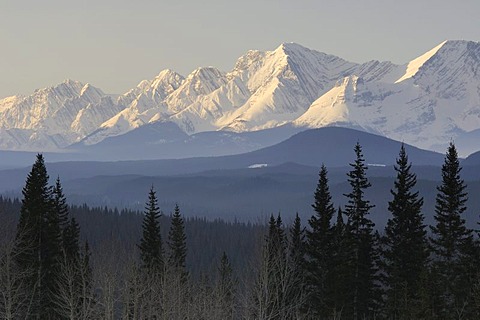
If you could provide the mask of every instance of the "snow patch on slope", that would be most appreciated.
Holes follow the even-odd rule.
[[[445,41],[440,44],[434,48],[422,55],[413,60],[409,63],[408,63],[405,74],[397,80],[396,79],[395,83],[398,83],[407,79],[411,78],[416,75],[419,70],[425,63],[426,62],[435,55],[438,51],[447,41]]]

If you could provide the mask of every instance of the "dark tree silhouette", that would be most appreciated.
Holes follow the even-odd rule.
[[[158,201],[153,186],[152,186],[149,193],[148,201],[147,201],[144,214],[145,214],[142,227],[143,229],[142,236],[139,247],[142,264],[143,267],[150,269],[154,269],[158,271],[163,271],[163,253],[162,240],[160,230],[160,222],[161,212],[158,206]]]
[[[348,217],[346,229],[351,251],[349,264],[352,268],[351,272],[352,278],[350,282],[352,297],[352,306],[351,311],[353,319],[356,320],[370,317],[376,312],[378,301],[376,280],[377,276],[377,254],[375,251],[375,238],[373,232],[374,223],[368,217],[370,209],[374,207],[365,197],[364,191],[371,186],[366,176],[366,172],[367,168],[360,144],[358,142],[354,149],[356,156],[354,163],[351,163],[352,170],[347,174],[349,183],[351,187],[351,192],[345,195],[348,201],[345,207],[345,215]]]

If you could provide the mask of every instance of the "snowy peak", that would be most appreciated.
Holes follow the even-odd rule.
[[[476,59],[477,63],[479,60],[478,51],[480,46],[480,42],[463,40],[447,40],[442,43],[436,47],[440,47],[438,51],[437,50],[438,55],[443,56],[453,56],[466,58],[468,57]]]
[[[317,99],[304,114],[293,123],[299,126],[314,127],[333,125],[350,126],[377,133],[418,146],[442,152],[449,140],[454,139],[464,133],[480,128],[480,51],[479,42],[457,41],[446,41],[402,67],[390,66],[391,71],[375,80],[363,81],[346,78],[339,82],[329,91]],[[372,69],[381,70],[376,62],[371,66],[363,65],[356,69],[361,74],[369,68],[368,74],[372,74]],[[394,81],[386,81],[403,69],[403,73]],[[475,148],[480,148],[480,142]]]
[[[222,72],[217,69],[213,67],[202,67],[195,70],[186,78],[185,83],[182,89],[186,89],[188,93],[195,95],[204,95],[210,93],[218,88],[226,82],[225,76]]]
[[[452,73],[457,77],[461,76],[460,71],[466,71],[468,76],[477,76],[476,72],[480,61],[480,42],[467,41],[463,40],[450,40],[443,42],[431,50],[408,63],[405,74],[396,81],[396,83],[412,78],[418,81],[423,77],[429,77],[436,74],[438,80],[442,81]]]
[[[246,54],[237,59],[236,63],[233,70],[232,69],[232,73],[241,73],[239,72],[245,71],[252,67],[252,65],[260,63],[264,58],[266,53],[262,51],[256,50],[249,50]]]
[[[156,89],[160,87],[164,88],[164,90],[167,95],[171,93],[177,89],[181,84],[184,80],[183,76],[169,69],[165,69],[156,76],[152,82],[151,86]]]
[[[363,85],[363,79],[353,75],[338,81],[333,88],[313,102],[309,109],[304,114],[294,121],[295,126],[301,126],[315,128],[332,125],[351,123],[353,122],[350,116],[351,112],[348,106],[348,102],[354,100],[359,85]]]
[[[107,138],[123,134],[140,127],[157,122],[173,122],[188,134],[215,130],[250,131],[271,128],[286,124],[312,128],[333,125],[355,127],[428,148],[436,146],[464,132],[480,129],[480,43],[469,41],[446,41],[403,66],[374,60],[361,64],[353,63],[336,56],[309,49],[296,43],[283,43],[272,51],[251,50],[239,57],[231,71],[224,73],[213,67],[200,67],[185,77],[169,69],[163,70],[153,79],[141,81],[137,86],[119,96],[105,95],[99,88],[70,79],[53,87],[37,90],[30,97],[15,96],[0,100],[0,147],[7,148],[30,146],[61,146],[80,141],[93,145]]]
[[[302,88],[312,101],[325,91],[325,89],[339,79],[352,73],[356,65],[346,61],[336,56],[330,55],[303,47],[303,46],[293,43],[284,43],[276,50],[283,52],[287,59],[287,67],[285,71],[285,76],[294,75]]]
[[[158,103],[162,101],[170,94],[177,90],[184,81],[184,77],[177,73],[169,69],[161,71],[151,82],[150,87],[144,91],[152,93],[150,95],[152,99]]]
[[[415,83],[420,86],[426,91],[442,99],[453,99],[457,100],[468,99],[470,103],[476,103],[480,106],[480,101],[475,97],[478,97],[480,88],[479,80],[480,68],[480,42],[464,41],[446,41],[439,49],[423,66],[415,76]]]
[[[178,112],[184,109],[194,102],[199,96],[208,94],[219,88],[219,87],[227,82],[226,76],[216,68],[212,67],[202,67],[193,71],[173,93],[169,95],[165,101],[169,108],[173,112]]]
[[[98,98],[98,94],[102,92],[95,88],[77,81],[67,80],[55,86],[36,90],[32,95],[23,97],[11,97],[0,101],[0,128],[36,129],[42,126],[43,121],[48,117],[53,115],[61,110],[65,105],[71,103],[74,99],[84,98],[87,103]]]
[[[118,113],[112,114],[110,118],[104,119],[99,125],[101,127],[93,132],[89,132],[87,136],[83,141],[86,144],[95,144],[110,136],[114,136],[119,135],[146,124],[156,115],[162,116],[169,113],[164,101],[170,95],[176,91],[185,81],[184,77],[169,69],[161,71],[153,80],[143,80],[133,89],[118,98],[117,105]]]
[[[398,83],[407,79],[414,77],[422,66],[430,59],[445,45],[446,41],[445,41],[440,44],[426,53],[420,56],[408,63],[405,73],[402,77],[398,79],[395,83]]]
[[[77,97],[81,94],[82,90],[86,85],[78,81],[70,80],[69,79],[57,85],[50,87],[35,90],[33,94],[24,98],[36,104],[49,105],[53,106],[55,103],[59,104],[69,99]]]
[[[0,129],[3,134],[10,135],[10,138],[0,137],[0,145],[4,148],[26,150],[30,148],[37,150],[49,150],[64,147],[83,136],[87,132],[95,130],[101,122],[119,112],[118,107],[106,107],[111,99],[103,93],[103,91],[91,85],[72,80],[67,80],[55,86],[35,90],[32,95],[23,97],[11,97],[0,101]],[[88,117],[89,121],[85,121]]]
[[[69,79],[66,79],[66,80],[59,84],[55,86],[44,89],[38,89],[34,91],[37,92],[43,92],[47,91],[50,92],[54,92],[60,96],[71,97],[79,95],[82,89],[85,85],[86,84],[81,83],[81,82]]]
[[[105,96],[104,92],[98,88],[95,87],[87,83],[82,88],[80,92],[79,97],[86,100],[91,102],[94,103],[98,102],[103,96]]]
[[[303,46],[299,44],[292,42],[285,42],[280,45],[275,51],[279,50],[283,51],[286,55],[295,55],[295,52],[311,51],[310,49]]]

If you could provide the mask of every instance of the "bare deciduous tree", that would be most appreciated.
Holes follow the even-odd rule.
[[[71,263],[64,261],[61,266],[58,278],[57,291],[55,295],[56,308],[59,315],[70,320],[85,320],[95,318],[95,290],[91,281],[90,269],[80,261],[77,263]]]
[[[20,271],[16,264],[16,255],[23,253],[14,249],[17,247],[14,232],[15,229],[13,220],[2,214],[2,224],[0,224],[0,319],[25,319],[29,317],[30,312],[32,305],[31,297],[36,290],[36,285],[31,286],[29,281],[35,273],[35,270],[24,270]],[[24,250],[29,250],[25,246]]]

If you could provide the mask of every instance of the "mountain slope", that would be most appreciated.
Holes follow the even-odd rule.
[[[109,137],[96,144],[84,143],[88,138],[66,148],[71,152],[81,155],[81,159],[100,161],[133,160],[164,159],[215,156],[238,154],[255,150],[276,144],[303,130],[304,129],[291,126],[281,126],[266,130],[239,133],[227,131],[209,131],[188,135],[172,122],[155,121],[141,126],[121,135]]]
[[[450,140],[480,129],[480,43],[471,41],[445,41],[426,53],[403,65],[396,65],[390,62],[371,61],[361,64],[354,63],[292,43],[285,43],[272,51],[249,51],[239,58],[231,71],[223,72],[213,67],[198,68],[185,78],[171,70],[165,70],[152,80],[145,80],[123,95],[111,96],[92,86],[69,80],[57,86],[39,90],[27,97],[14,96],[0,100],[0,149],[45,150],[58,149],[80,141],[86,145],[93,145],[111,137],[123,135],[138,128],[156,123],[173,122],[187,134],[222,130],[242,132],[272,128],[288,124],[303,128],[316,128],[326,126],[342,126],[364,130],[433,150],[443,151]],[[462,155],[480,149],[480,141],[472,140],[466,149],[458,149]]]
[[[91,177],[99,175],[120,175],[131,174],[152,176],[196,173],[209,170],[242,169],[267,166],[276,166],[287,162],[310,166],[319,167],[322,163],[330,168],[347,166],[354,158],[353,146],[358,142],[362,145],[366,162],[374,167],[393,165],[400,149],[401,143],[384,137],[346,128],[334,127],[328,127],[300,132],[280,143],[251,152],[234,155],[211,157],[201,157],[178,159],[103,162],[81,161],[50,163],[48,169],[51,177],[59,176],[64,180]],[[441,154],[419,149],[409,145],[405,145],[410,159],[415,165],[442,165],[444,156]],[[29,168],[12,170],[0,171],[0,191],[22,186]]]
[[[480,128],[480,43],[463,41],[447,41],[408,64],[405,73],[393,83],[379,82],[368,82],[359,77],[350,77],[338,82],[330,91],[316,100],[304,114],[293,122],[297,125],[312,128],[329,125],[346,125],[378,133],[397,140],[402,140],[420,147],[444,152],[449,141],[467,132]],[[476,144],[476,150],[480,149],[480,141]],[[464,156],[469,150],[460,150]]]
[[[56,86],[35,91],[32,95],[26,97],[18,96],[10,97],[0,101],[0,143],[4,149],[25,149],[38,148],[44,150],[54,149],[65,146],[80,138],[85,134],[95,130],[104,121],[120,111],[121,107],[112,102],[111,98],[105,95],[101,90],[90,85],[71,80],[67,80]]]

